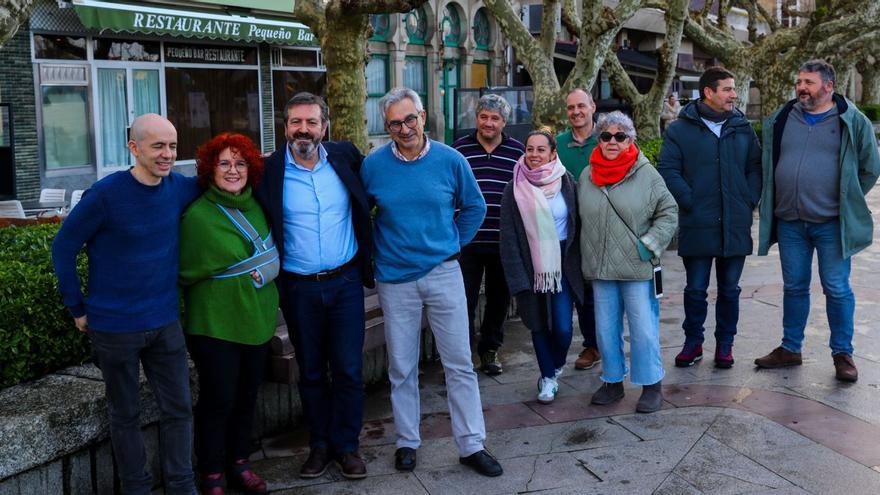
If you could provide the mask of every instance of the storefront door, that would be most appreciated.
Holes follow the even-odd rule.
[[[164,114],[162,107],[161,86],[161,72],[158,67],[150,65],[120,67],[116,63],[114,67],[99,65],[95,68],[96,114],[98,170],[98,176],[102,177],[117,170],[126,168],[132,164],[132,159],[127,147],[128,129],[135,117],[148,113]]]
[[[455,92],[459,85],[459,60],[453,59],[445,59],[443,65],[444,69],[442,72],[441,89],[443,90],[443,99],[442,103],[444,111],[444,120],[445,124],[444,135],[444,143],[451,144],[454,140],[454,128]]]

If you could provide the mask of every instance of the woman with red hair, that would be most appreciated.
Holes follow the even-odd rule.
[[[227,469],[229,484],[247,493],[266,493],[266,482],[253,472],[248,462],[255,402],[265,370],[269,341],[274,333],[278,303],[278,293],[273,280],[278,271],[278,255],[263,211],[251,194],[262,175],[263,166],[259,151],[250,139],[240,134],[219,134],[197,150],[197,175],[204,192],[186,211],[181,222],[180,249],[180,283],[184,290],[184,325],[189,351],[198,371],[200,392],[195,411],[195,445],[202,494],[223,495],[223,472]]]

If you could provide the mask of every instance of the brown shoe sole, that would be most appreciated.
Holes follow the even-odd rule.
[[[362,473],[349,473],[345,472],[342,466],[339,462],[335,462],[338,468],[343,477],[347,479],[353,480],[357,480],[366,478],[367,474],[366,472]]]
[[[802,360],[790,361],[783,362],[777,363],[761,363],[756,360],[755,365],[760,368],[771,369],[775,369],[787,367],[798,366],[802,365]]]
[[[327,468],[326,464],[323,469],[319,472],[315,473],[304,473],[301,471],[298,476],[302,479],[310,479],[317,478],[323,476],[326,472]]]
[[[575,369],[580,370],[585,370],[590,369],[594,367],[601,362],[601,359],[594,361],[591,363],[586,365],[582,364],[575,363]]]

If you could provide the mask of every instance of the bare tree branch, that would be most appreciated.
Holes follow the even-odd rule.
[[[543,0],[541,31],[541,45],[545,55],[551,58],[554,56],[556,43],[557,8],[559,0]]]
[[[561,15],[561,20],[567,31],[575,37],[579,38],[581,34],[581,24],[576,12],[574,0],[563,0]]]

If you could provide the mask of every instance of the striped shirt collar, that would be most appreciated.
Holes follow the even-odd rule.
[[[430,143],[431,140],[425,135],[423,135],[424,143],[423,149],[421,151],[418,156],[411,160],[402,155],[398,149],[396,142],[392,140],[390,143],[391,150],[395,157],[402,161],[406,162],[410,162],[418,160],[424,157],[429,152],[431,144]]]

